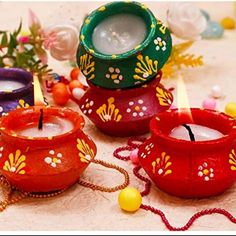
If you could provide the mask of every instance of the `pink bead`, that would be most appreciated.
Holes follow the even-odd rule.
[[[216,100],[212,98],[208,98],[204,100],[202,104],[202,106],[204,109],[208,109],[215,110],[216,106]]]
[[[132,150],[130,154],[130,159],[132,162],[132,163],[136,165],[139,164],[138,155],[138,153],[139,149],[137,148],[133,150]]]

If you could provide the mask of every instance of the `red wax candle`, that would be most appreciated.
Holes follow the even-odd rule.
[[[145,142],[140,148],[138,153],[140,163],[150,177],[156,184],[159,188],[168,193],[182,197],[207,197],[216,195],[222,193],[233,184],[236,178],[236,123],[234,119],[222,113],[210,110],[205,110],[196,108],[191,110],[192,118],[187,119],[187,115],[177,109],[173,110],[169,110],[161,113],[152,119],[150,126],[152,137]],[[223,137],[214,140],[200,141],[188,141],[174,138],[169,135],[174,128],[186,123],[184,122],[205,126],[217,130],[223,134]]]
[[[83,133],[82,129],[84,125],[84,118],[70,109],[40,106],[36,106],[24,109],[18,109],[10,112],[8,116],[1,118],[0,123],[1,136],[0,147],[0,165],[1,173],[8,179],[11,184],[24,191],[31,192],[47,192],[65,189],[76,182],[89,163],[96,155],[96,146],[88,136]],[[38,125],[40,114],[43,109],[43,121],[42,130],[38,130]]]

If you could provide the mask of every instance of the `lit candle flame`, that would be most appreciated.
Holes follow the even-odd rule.
[[[33,77],[34,85],[34,105],[37,106],[44,106],[45,104],[44,100],[44,96],[43,96],[40,84],[39,79],[37,74],[36,73]]]
[[[189,102],[186,87],[182,76],[181,75],[178,77],[177,86],[177,104],[180,116],[183,113],[187,115],[190,120],[190,121],[194,121],[193,120],[192,116]]]

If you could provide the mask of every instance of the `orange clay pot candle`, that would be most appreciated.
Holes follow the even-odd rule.
[[[0,121],[1,138],[0,145],[0,168],[2,173],[12,185],[23,191],[30,192],[48,192],[66,189],[67,188],[78,181],[82,173],[96,154],[96,147],[92,140],[81,131],[84,125],[84,118],[77,113],[69,109],[65,108],[48,107],[41,105],[19,109],[9,112],[8,116],[2,117]],[[35,90],[39,89],[39,82],[35,80]],[[36,96],[35,101],[41,101],[39,97]]]

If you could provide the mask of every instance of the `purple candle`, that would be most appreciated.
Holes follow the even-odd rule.
[[[21,107],[27,107],[33,105],[34,105],[34,99],[33,86],[32,81],[33,83],[33,77],[31,73],[19,68],[0,68],[0,116],[4,114],[4,113],[8,113],[11,110]]]

